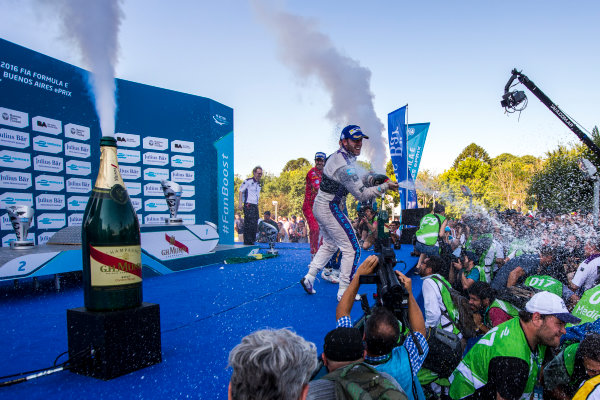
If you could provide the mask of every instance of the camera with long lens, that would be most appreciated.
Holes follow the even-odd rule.
[[[513,92],[508,92],[503,95],[501,102],[501,106],[505,108],[513,108],[523,102],[526,98],[524,91],[511,91]]]

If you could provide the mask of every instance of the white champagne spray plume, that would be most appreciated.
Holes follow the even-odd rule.
[[[385,171],[386,151],[386,141],[381,134],[385,127],[374,112],[373,95],[370,88],[371,72],[357,61],[343,54],[337,49],[328,36],[319,31],[314,20],[280,11],[258,0],[252,2],[255,9],[261,18],[275,33],[278,41],[280,54],[283,62],[302,78],[317,77],[331,97],[331,107],[326,116],[335,123],[344,126],[348,124],[358,124],[371,139],[363,141],[364,153],[371,162],[374,169],[378,171]]]
[[[60,5],[59,13],[62,17],[63,29],[66,38],[73,41],[80,49],[83,63],[91,72],[89,82],[91,95],[93,97],[103,136],[114,136],[116,111],[115,88],[115,68],[118,57],[118,33],[124,15],[121,9],[121,0],[95,0],[91,1],[65,0],[57,0],[56,4]]]

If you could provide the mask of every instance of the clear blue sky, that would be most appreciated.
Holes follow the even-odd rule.
[[[531,94],[528,108],[520,115],[505,116],[499,104],[503,89],[513,67],[521,69],[566,112],[589,130],[600,123],[600,57],[598,41],[600,37],[600,4],[595,1],[530,1],[517,3],[469,1],[454,2],[362,1],[288,1],[268,1],[269,7],[312,19],[316,29],[329,38],[337,50],[371,71],[370,85],[375,113],[387,129],[387,114],[402,105],[409,103],[408,123],[432,122],[420,168],[441,172],[449,167],[458,153],[471,142],[482,145],[492,157],[504,152],[540,156],[559,145],[576,141],[576,137]],[[336,149],[339,126],[325,117],[331,106],[331,97],[319,79],[300,77],[282,61],[275,33],[258,16],[250,2],[238,0],[200,1],[125,0],[122,5],[125,16],[119,36],[121,50],[116,77],[211,98],[233,108],[235,120],[235,172],[246,176],[257,162],[268,172],[279,174],[286,161],[300,157],[311,159],[316,151],[332,152]],[[58,20],[47,4],[62,3],[57,1],[0,0],[0,37],[67,62],[83,67],[79,54],[69,42],[60,37]]]

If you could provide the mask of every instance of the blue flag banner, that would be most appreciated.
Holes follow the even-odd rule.
[[[391,160],[395,175],[398,182],[408,182],[408,176],[407,137],[406,112],[407,106],[404,106],[388,114],[388,135]],[[400,199],[400,205],[401,209],[406,209],[407,205],[407,189],[399,187]]]
[[[431,123],[420,123],[416,124],[409,124],[407,130],[407,160],[408,178],[412,183],[416,180],[425,142],[430,124]],[[417,208],[418,206],[416,192],[413,188],[412,190],[408,190],[407,203],[407,208]]]

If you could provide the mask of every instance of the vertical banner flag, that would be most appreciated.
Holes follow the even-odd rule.
[[[407,130],[407,147],[408,159],[407,163],[408,173],[408,179],[413,185],[416,180],[425,142],[430,124],[431,123],[419,123],[417,124],[409,124]],[[408,191],[407,204],[407,208],[417,208],[418,206],[416,192],[414,188]]]
[[[399,183],[407,182],[408,178],[408,169],[406,121],[406,112],[407,106],[404,106],[388,114],[388,129],[389,147],[392,164],[396,178]],[[400,206],[402,210],[407,208],[407,188],[399,187],[400,199]]]

